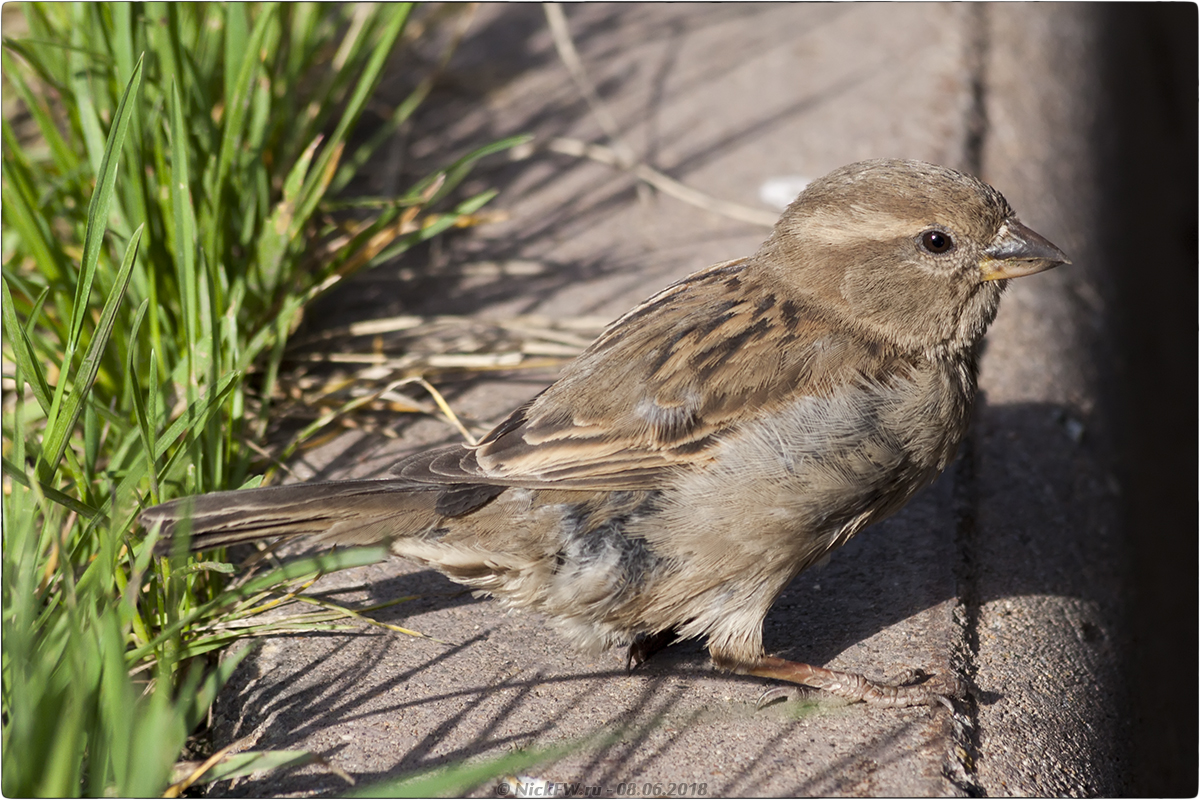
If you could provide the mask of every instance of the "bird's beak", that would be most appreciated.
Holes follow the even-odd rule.
[[[1062,264],[1071,263],[1067,256],[1055,245],[1015,219],[1010,219],[1002,225],[1001,229],[985,251],[979,266],[983,279],[988,281],[1021,277],[1038,273]]]

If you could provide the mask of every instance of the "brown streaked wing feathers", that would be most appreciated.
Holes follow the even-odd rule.
[[[782,406],[797,395],[826,394],[837,384],[882,371],[896,355],[864,351],[857,337],[843,335],[816,307],[801,300],[781,301],[746,268],[753,262],[743,259],[716,265],[662,291],[618,320],[569,366],[560,380],[512,414],[474,447],[454,446],[412,456],[394,467],[393,474],[416,481],[591,490],[652,489],[675,470],[704,462],[719,437],[741,421]]]

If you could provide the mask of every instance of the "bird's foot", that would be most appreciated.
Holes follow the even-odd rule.
[[[940,675],[931,677],[920,671],[909,670],[895,683],[873,681],[857,674],[842,672],[769,656],[751,664],[730,664],[718,662],[718,666],[740,673],[776,679],[819,689],[848,700],[883,707],[899,707],[940,704],[954,710],[950,700],[965,696],[965,685],[954,675]],[[795,687],[778,687],[766,690],[757,703],[758,709],[782,699],[793,699],[800,693]]]
[[[677,635],[673,629],[652,634],[642,635],[629,645],[627,653],[627,671],[631,673],[656,654],[676,641]]]

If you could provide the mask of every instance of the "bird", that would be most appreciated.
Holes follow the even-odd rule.
[[[638,664],[675,639],[702,639],[717,669],[821,689],[845,700],[892,707],[947,702],[965,691],[954,675],[894,684],[766,654],[762,634],[764,617],[789,582],[868,526],[896,512],[951,464],[967,430],[976,389],[979,347],[1008,281],[1071,262],[1059,248],[1021,222],[999,190],[963,172],[918,160],[876,159],[842,166],[808,185],[786,209],[757,253],[702,269],[660,291],[616,320],[544,390],[509,415],[477,443],[445,446],[402,459],[381,479],[299,483],[177,499],[143,511],[140,523],[169,539],[186,528],[195,551],[274,537],[310,536],[329,545],[387,544],[392,553],[432,566],[452,580],[516,607],[541,611],[582,651],[626,647],[630,665]]]

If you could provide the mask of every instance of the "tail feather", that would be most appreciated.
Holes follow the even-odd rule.
[[[217,493],[178,499],[144,510],[139,521],[148,530],[160,524],[163,538],[159,549],[167,549],[173,537],[189,530],[191,550],[203,550],[269,538],[314,535],[323,542],[351,545],[375,544],[422,533],[438,523],[436,506],[442,487],[398,479],[306,483]]]

